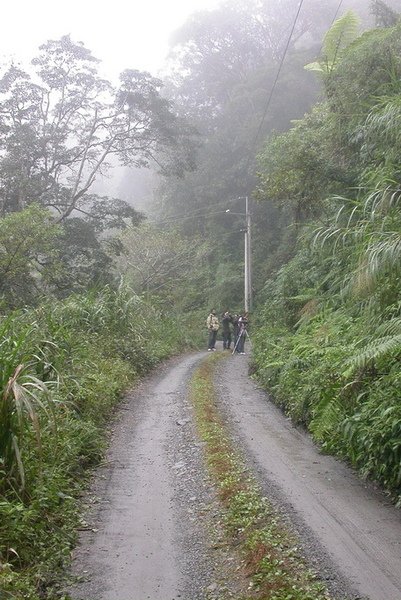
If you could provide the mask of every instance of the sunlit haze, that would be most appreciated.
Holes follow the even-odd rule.
[[[91,0],[71,0],[65,3],[49,0],[23,1],[2,3],[2,29],[0,41],[0,59],[2,63],[9,62],[10,56],[17,62],[30,60],[35,54],[38,46],[49,39],[57,39],[69,33],[74,41],[82,41],[103,64],[104,76],[113,77],[126,68],[135,68],[156,74],[161,67],[168,50],[168,40],[171,33],[182,25],[190,14],[198,10],[214,8],[220,0],[134,0],[130,2],[126,0],[115,0],[109,4]]]

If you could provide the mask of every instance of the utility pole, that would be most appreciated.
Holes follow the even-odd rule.
[[[244,285],[244,296],[245,312],[249,312],[252,308],[252,268],[251,245],[251,216],[249,208],[249,199],[247,195],[245,198],[245,204],[246,227],[245,236],[245,262]]]
[[[244,273],[244,308],[246,313],[252,310],[252,265],[251,242],[251,213],[249,207],[249,199],[247,195],[246,197],[239,197],[238,200],[245,199],[245,213],[239,213],[235,212],[231,213],[230,209],[228,209],[224,212],[246,217],[246,225],[244,243],[245,256]]]

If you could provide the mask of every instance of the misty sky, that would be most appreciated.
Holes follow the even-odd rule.
[[[69,33],[74,41],[82,41],[103,64],[104,75],[112,77],[126,68],[136,68],[142,70],[148,70],[155,74],[162,64],[167,52],[169,35],[185,21],[189,14],[198,10],[213,8],[219,4],[219,0],[113,0],[109,3],[91,0],[68,0],[64,2],[57,0],[7,0],[2,2],[2,23],[0,39],[0,63],[8,62],[10,55],[17,61],[26,61],[31,59],[39,45],[50,39],[57,39]]]

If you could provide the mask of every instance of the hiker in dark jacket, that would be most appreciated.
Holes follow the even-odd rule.
[[[238,336],[238,331],[239,327],[238,322],[239,316],[238,314],[234,314],[232,318],[233,328],[233,341],[234,347],[236,347]]]
[[[222,325],[223,348],[224,349],[230,349],[232,338],[231,326],[232,326],[233,319],[229,311],[223,313],[221,321]]]

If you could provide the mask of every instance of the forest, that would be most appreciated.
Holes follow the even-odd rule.
[[[252,220],[253,307],[251,315],[252,375],[296,424],[308,430],[323,452],[334,454],[378,484],[398,507],[401,502],[401,295],[401,25],[398,1],[335,0],[300,2],[293,0],[240,0],[223,2],[217,9],[194,13],[173,36],[162,79],[135,69],[122,71],[117,85],[99,75],[99,61],[84,44],[67,36],[43,43],[27,72],[14,63],[2,68],[0,79],[0,483],[0,586],[5,598],[61,598],[57,576],[67,565],[80,521],[79,500],[91,469],[102,460],[109,417],[124,390],[164,359],[187,349],[205,347],[204,322],[210,308],[243,310],[245,197],[249,197]],[[112,198],[98,192],[97,182],[118,165],[123,167],[123,179]]]

